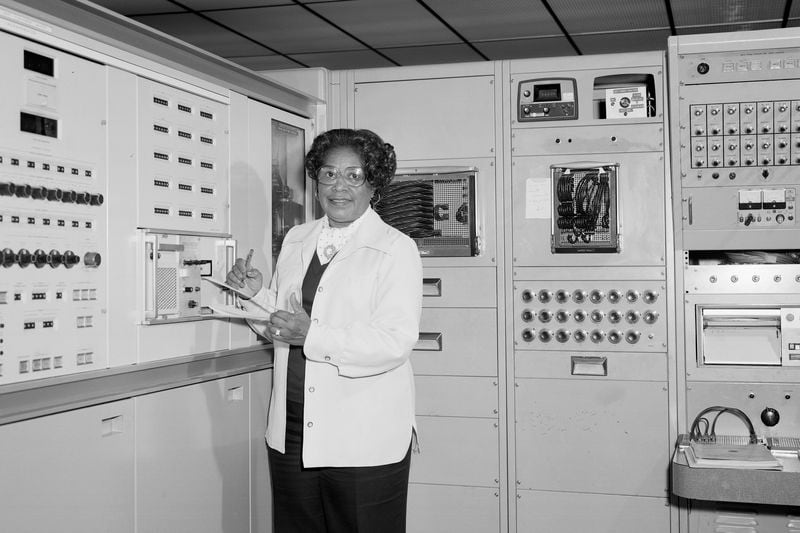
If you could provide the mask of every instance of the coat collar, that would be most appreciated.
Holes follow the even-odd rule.
[[[389,227],[372,208],[368,208],[364,215],[364,219],[358,228],[347,243],[331,262],[337,262],[344,259],[361,247],[368,247],[385,252],[389,251]],[[302,248],[302,264],[307,267],[316,251],[316,244],[322,229],[322,219],[318,219],[310,223],[299,226],[287,236],[285,243],[301,244]]]

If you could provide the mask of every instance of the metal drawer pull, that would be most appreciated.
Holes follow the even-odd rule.
[[[571,375],[607,376],[607,357],[603,356],[571,356]]]
[[[438,332],[420,332],[418,340],[413,350],[426,351],[442,351],[442,334]]]
[[[423,278],[423,296],[434,297],[442,297],[442,290],[441,285],[442,283],[440,278]]]

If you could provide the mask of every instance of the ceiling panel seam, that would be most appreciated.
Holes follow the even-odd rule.
[[[546,9],[550,15],[553,20],[557,25],[573,48],[578,55],[583,55],[580,49],[573,39],[572,37],[563,24],[552,8],[547,0],[540,0],[542,4]]]
[[[266,49],[275,54],[285,58],[302,67],[308,68],[309,66],[293,58],[288,55],[242,33],[202,13],[182,4],[175,0],[167,0],[171,3],[186,10],[187,13],[190,13],[202,18],[207,21],[251,42]]]
[[[312,8],[298,0],[293,0],[294,3],[320,19],[332,27],[353,39],[373,52],[379,55],[396,66],[402,66],[398,62],[382,53],[382,52],[364,41],[333,22],[314,10]]]
[[[489,61],[490,59],[478,49],[468,40],[463,36],[451,25],[432,8],[426,4],[423,0],[417,0],[417,3],[425,9],[435,18],[456,36],[465,44],[469,47],[484,60]]]

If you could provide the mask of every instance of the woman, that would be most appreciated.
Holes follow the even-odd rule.
[[[422,297],[422,265],[414,240],[384,223],[369,205],[392,179],[397,164],[394,149],[369,130],[337,129],[318,135],[306,157],[305,168],[315,183],[315,193],[326,216],[293,228],[286,234],[269,289],[263,289],[261,273],[239,258],[226,281],[253,297],[242,304],[247,308],[279,308],[259,332],[274,342],[275,361],[267,433],[270,472],[272,477],[275,533],[358,532],[404,532],[411,444],[414,433],[414,382],[409,356],[417,339]]]

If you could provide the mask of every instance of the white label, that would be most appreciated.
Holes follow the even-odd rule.
[[[526,180],[525,203],[525,219],[546,219],[550,217],[551,209],[551,201],[550,180],[547,178],[529,178]]]

